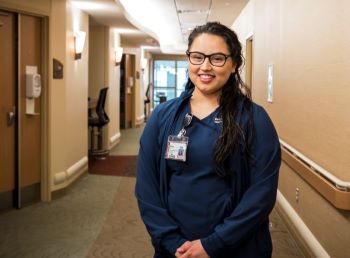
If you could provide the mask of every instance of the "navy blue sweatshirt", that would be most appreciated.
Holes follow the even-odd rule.
[[[242,148],[235,148],[229,159],[229,165],[233,172],[233,176],[223,178],[218,176],[214,171],[213,152],[216,140],[220,132],[220,127],[217,123],[218,110],[201,120],[194,118],[186,130],[189,142],[186,162],[165,159],[165,152],[169,135],[176,135],[182,127],[183,117],[189,110],[189,102],[193,89],[187,89],[180,97],[164,103],[156,107],[148,121],[140,141],[140,148],[138,160],[137,179],[135,192],[142,218],[151,237],[155,252],[155,257],[160,258],[174,257],[177,248],[188,240],[200,239],[205,250],[211,258],[254,257],[271,257],[272,247],[268,224],[268,216],[275,204],[278,179],[278,175],[281,159],[280,147],[276,131],[269,117],[262,107],[253,103],[253,118],[255,133],[251,149],[254,161],[251,165]],[[249,115],[240,103],[236,120],[247,135]]]

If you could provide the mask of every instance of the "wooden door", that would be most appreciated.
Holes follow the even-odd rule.
[[[42,53],[42,18],[32,16],[0,11],[0,91],[1,89],[0,99],[0,209],[13,206],[19,208],[25,203],[40,199],[41,163],[41,97],[35,99],[35,115],[27,115],[27,109],[26,86],[26,71],[29,67],[36,67],[39,74],[41,73]]]
[[[21,14],[19,17],[19,59],[20,61],[19,70],[20,85],[19,108],[19,162],[21,197],[23,203],[36,199],[40,199],[41,164],[41,100],[41,96],[34,99],[35,114],[27,114],[26,83],[26,72],[29,67],[36,67],[38,75],[42,73],[42,54],[43,50],[42,45],[42,18]],[[42,84],[42,89],[46,86]]]
[[[15,117],[16,109],[16,50],[15,35],[16,27],[15,14],[0,11],[0,63],[0,135],[1,138],[0,143],[0,208],[12,207],[13,195],[15,188],[15,176],[16,162],[15,158],[16,146],[16,121]]]
[[[127,54],[125,60],[125,128],[130,128],[134,126],[134,103],[135,81],[135,55]]]
[[[124,53],[123,55],[120,66],[120,127],[121,129],[125,129],[126,128],[125,121],[125,90],[126,92],[125,83],[125,70],[126,56]]]
[[[129,54],[124,54],[121,62],[120,73],[120,125],[121,129],[125,129],[129,128],[134,127],[135,113],[134,109],[135,103],[135,98],[134,94],[135,90],[135,55]]]

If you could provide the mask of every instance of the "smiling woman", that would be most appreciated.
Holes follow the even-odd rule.
[[[188,38],[189,78],[182,96],[158,105],[147,123],[140,141],[140,149],[138,163],[136,191],[141,216],[151,236],[156,258],[190,257],[205,258],[232,258],[271,257],[272,245],[269,230],[269,214],[275,204],[279,169],[281,160],[278,137],[271,121],[264,109],[251,101],[243,92],[247,92],[239,74],[239,69],[242,64],[241,46],[235,33],[225,26],[215,21],[195,28]]]

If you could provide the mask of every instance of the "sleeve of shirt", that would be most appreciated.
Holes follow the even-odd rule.
[[[140,148],[138,157],[137,174],[137,178],[135,190],[135,194],[137,199],[140,212],[142,219],[152,239],[152,242],[155,248],[161,250],[165,250],[174,256],[177,248],[183,244],[186,240],[179,232],[179,227],[170,215],[167,210],[162,199],[160,191],[159,167],[160,153],[160,147],[158,143],[159,132],[158,119],[158,109],[156,108],[148,121],[140,140]]]
[[[249,167],[250,183],[248,188],[243,195],[241,200],[229,217],[226,218],[223,223],[217,226],[212,234],[205,238],[201,239],[202,244],[209,256],[213,258],[219,256],[221,250],[225,247],[234,248],[239,245],[240,241],[249,237],[253,234],[260,224],[267,220],[269,215],[275,204],[278,182],[278,175],[281,162],[281,151],[278,137],[274,127],[269,117],[263,108],[257,107],[254,113],[255,135],[251,151],[255,163]]]

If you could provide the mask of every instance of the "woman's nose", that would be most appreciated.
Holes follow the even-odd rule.
[[[205,57],[204,61],[201,65],[201,69],[204,70],[208,70],[212,69],[212,66],[209,60],[209,57]]]

